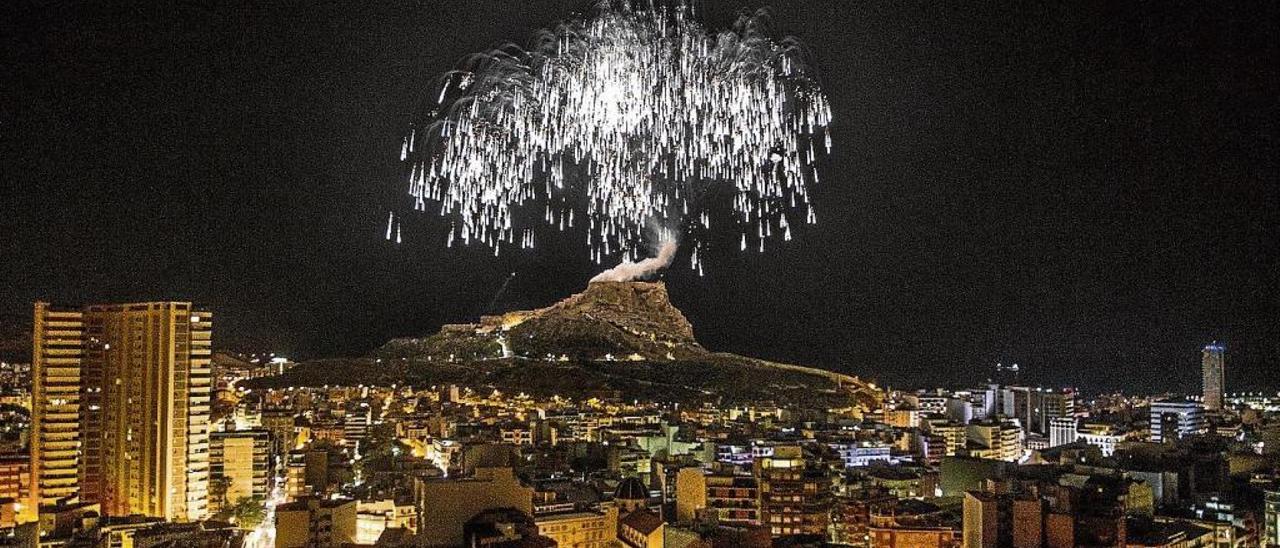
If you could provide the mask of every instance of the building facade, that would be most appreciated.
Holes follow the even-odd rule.
[[[36,516],[36,506],[30,490],[31,484],[31,460],[26,454],[0,454],[0,529],[11,527],[34,520]]]
[[[1222,409],[1225,380],[1225,346],[1215,342],[1205,346],[1202,350],[1202,374],[1203,402],[1205,410],[1209,412],[1217,412]]]
[[[306,548],[324,546],[338,546],[357,542],[357,509],[355,500],[323,500],[311,498],[278,506],[275,511],[275,548]]]
[[[1172,442],[1187,436],[1205,433],[1206,427],[1204,407],[1200,403],[1183,401],[1158,401],[1152,403],[1150,407],[1150,441],[1158,443]]]
[[[755,478],[722,474],[706,476],[705,482],[706,490],[705,499],[707,512],[713,514],[716,522],[723,525],[738,527],[757,526],[761,524],[759,484]]]
[[[1022,430],[1015,422],[994,420],[981,423],[972,423],[967,426],[967,436],[970,455],[979,458],[1008,461],[1013,462],[1018,460],[1022,454]]]
[[[79,474],[81,445],[81,374],[84,334],[83,312],[79,310],[56,309],[47,303],[39,302],[34,304],[32,363],[32,433],[31,437],[32,469],[30,475],[31,491],[40,505],[53,505],[61,498],[78,496],[80,492]]]
[[[1049,447],[1055,447],[1076,442],[1078,435],[1078,422],[1076,418],[1072,417],[1061,417],[1052,419],[1050,423],[1049,442]]]
[[[415,478],[415,499],[420,517],[419,540],[426,545],[458,545],[463,542],[465,522],[488,508],[512,508],[531,515],[533,508],[533,489],[523,484],[510,468],[476,468],[471,477],[429,478]]]
[[[58,310],[45,303],[35,303],[33,330],[33,431],[33,490],[43,505],[70,496],[101,504],[104,513],[115,517],[134,514],[190,522],[207,516],[209,419],[211,384],[211,314],[184,302],[155,302],[130,304],[92,305],[76,310]]]
[[[802,448],[798,446],[777,446],[771,456],[755,459],[754,473],[759,486],[759,506],[763,525],[768,526],[774,536],[793,535],[826,535],[832,503],[829,477],[826,470],[819,466],[809,466]]]
[[[1264,513],[1265,517],[1264,538],[1262,542],[1262,546],[1280,546],[1280,486],[1276,486],[1266,492],[1265,499],[1265,508]]]
[[[247,430],[245,431],[217,432],[211,433],[209,458],[210,470],[210,492],[209,513],[217,513],[245,499],[264,498],[269,494],[269,453],[271,446],[271,434],[265,430]]]
[[[568,548],[602,548],[615,545],[618,532],[618,513],[616,507],[610,507],[597,511],[568,512],[534,516],[539,535],[547,537],[555,541],[557,546]]]

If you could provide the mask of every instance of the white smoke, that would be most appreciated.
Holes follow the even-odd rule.
[[[677,241],[669,239],[662,244],[656,257],[647,258],[637,262],[632,262],[626,259],[614,268],[604,271],[592,278],[589,282],[626,282],[646,278],[667,267],[671,264],[675,256],[678,246]]]

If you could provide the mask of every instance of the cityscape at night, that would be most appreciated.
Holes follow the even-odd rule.
[[[17,1],[0,7],[6,76],[0,95],[5,184],[0,207],[0,548],[566,547],[570,548],[909,547],[1280,547],[1280,8],[1252,2],[1013,4],[864,3],[845,0],[527,0],[113,5]]]

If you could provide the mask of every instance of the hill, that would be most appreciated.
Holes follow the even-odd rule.
[[[419,385],[453,384],[533,394],[578,397],[589,394],[614,394],[622,398],[690,402],[713,401],[724,403],[773,400],[811,404],[815,407],[847,406],[853,400],[868,406],[880,397],[877,389],[855,377],[828,371],[708,351],[697,342],[692,325],[671,302],[663,282],[593,282],[586,290],[545,308],[482,317],[478,323],[444,325],[438,333],[427,337],[393,339],[365,358],[316,362],[299,365],[281,377],[258,379],[246,384],[251,387],[397,383]]]

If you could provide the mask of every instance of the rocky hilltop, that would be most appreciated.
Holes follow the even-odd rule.
[[[872,405],[879,396],[878,390],[854,377],[828,371],[708,351],[695,339],[693,326],[671,302],[664,283],[660,282],[594,282],[581,292],[545,308],[482,317],[478,323],[444,325],[438,333],[427,337],[393,339],[364,359],[330,360],[300,365],[281,377],[253,380],[250,386],[278,386],[405,383],[418,385],[450,383],[534,394],[576,396],[601,394],[666,401],[711,401],[724,402],[773,400],[827,407],[855,404]]]
[[[695,339],[692,325],[671,303],[663,282],[594,282],[584,291],[545,308],[483,317],[478,324],[446,324],[440,332],[430,337],[394,339],[376,352],[377,357],[446,360],[512,358],[529,358],[558,360],[629,361],[686,359],[707,353]]]

